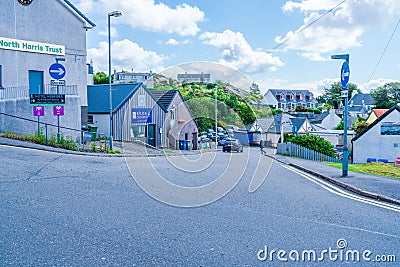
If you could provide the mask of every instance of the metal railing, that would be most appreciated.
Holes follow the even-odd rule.
[[[39,92],[46,94],[57,94],[74,95],[78,95],[78,86],[74,85],[58,86],[59,87],[49,84],[44,85],[38,85],[36,89],[29,86],[7,87],[0,87],[0,100],[5,100],[20,99],[29,98],[30,91]]]
[[[335,162],[342,162],[338,158],[332,157],[301,146],[293,143],[280,143],[278,144],[277,145],[277,154],[285,155],[302,158],[310,160],[318,161]]]

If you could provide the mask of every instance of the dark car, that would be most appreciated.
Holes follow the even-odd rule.
[[[243,147],[241,143],[237,140],[229,140],[231,141],[226,141],[223,147],[223,152],[229,152],[234,151],[239,152],[243,152]]]

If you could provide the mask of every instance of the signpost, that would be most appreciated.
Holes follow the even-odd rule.
[[[65,86],[65,80],[60,80],[65,77],[66,73],[66,71],[63,65],[57,62],[59,61],[63,61],[66,59],[62,58],[56,58],[56,63],[53,63],[49,68],[49,73],[52,78],[58,80],[51,83],[57,86],[57,94],[59,94],[59,88],[60,84]],[[58,131],[57,135],[58,139],[58,142],[60,142],[60,120],[59,116],[61,115],[56,115],[57,117],[58,127]],[[53,111],[55,115],[58,112],[55,112],[53,107]],[[64,97],[64,104],[65,102],[65,95]],[[64,111],[62,108],[62,112]]]
[[[36,116],[37,116],[38,122],[38,134],[40,134],[40,117],[43,116],[44,116],[44,106],[33,106],[33,115]]]
[[[49,73],[52,78],[58,80],[62,79],[66,75],[66,71],[64,67],[64,66],[59,63],[53,63],[49,68]]]
[[[30,105],[33,106],[48,106],[61,105],[65,105],[65,95],[63,94],[30,94]]]
[[[66,85],[65,80],[51,80],[51,85],[54,86],[64,86]]]
[[[344,118],[344,126],[343,151],[342,172],[342,176],[347,178],[348,174],[348,150],[347,141],[348,107],[348,84],[350,75],[349,60],[349,54],[344,54],[342,55],[333,55],[332,54],[331,59],[342,59],[346,61],[342,63],[341,72],[341,84],[343,89],[346,89],[341,92],[341,96],[344,98],[345,102],[345,108],[343,116]]]
[[[56,116],[64,116],[64,106],[53,106],[53,115]]]

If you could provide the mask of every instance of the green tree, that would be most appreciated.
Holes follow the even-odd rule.
[[[260,90],[258,84],[257,85],[254,81],[250,87],[250,93],[253,94],[259,95],[260,94]]]
[[[376,108],[383,108],[388,109],[400,102],[400,83],[398,82],[391,82],[372,90],[371,92],[371,96],[376,102]]]
[[[357,119],[359,120],[356,120],[353,126],[353,130],[357,133],[356,134],[362,133],[361,132],[369,126],[369,122],[368,124],[365,119],[361,118]]]
[[[93,79],[94,77],[94,84],[108,84],[109,82],[109,80],[108,75],[107,75],[103,72],[98,72],[94,75]]]
[[[324,91],[323,95],[318,99],[322,101],[324,100],[326,101],[321,103],[327,103],[335,107],[333,108],[338,109],[340,105],[340,103],[343,99],[341,96],[341,91],[344,90],[340,82],[336,82],[332,84],[331,84],[330,88],[325,88]],[[348,99],[350,99],[354,93],[361,93],[361,91],[357,86],[356,84],[349,83],[348,86]]]

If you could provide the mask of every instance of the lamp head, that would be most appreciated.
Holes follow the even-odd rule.
[[[111,17],[111,16],[115,17],[119,17],[123,15],[122,14],[120,11],[112,11],[114,12],[111,12],[107,15]]]

